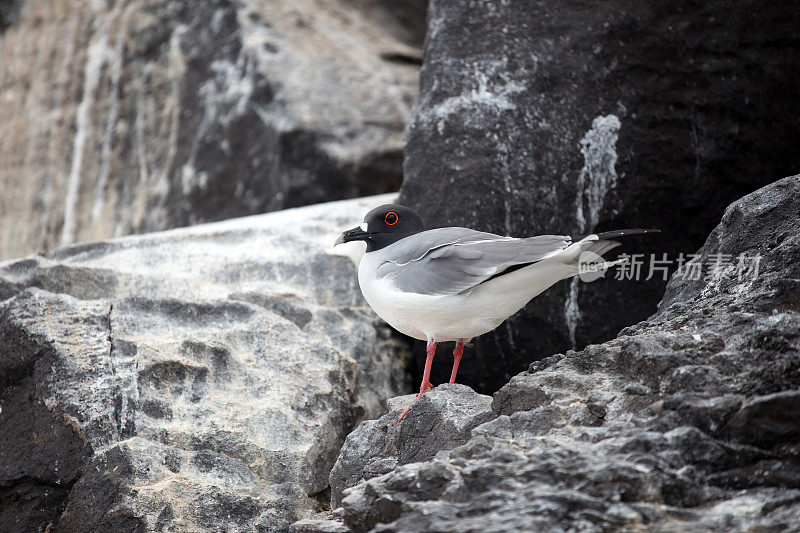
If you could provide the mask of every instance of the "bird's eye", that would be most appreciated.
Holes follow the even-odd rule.
[[[391,226],[395,225],[398,221],[399,219],[398,215],[395,212],[391,211],[393,212],[388,212],[385,216],[385,221],[387,225]]]

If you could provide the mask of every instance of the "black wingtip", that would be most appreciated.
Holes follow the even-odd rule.
[[[633,228],[629,229],[613,230],[611,231],[596,233],[599,239],[610,239],[627,236],[654,233],[659,233],[662,231],[658,229],[650,229]],[[586,237],[588,235],[584,235],[580,236],[572,236],[573,241],[576,241]]]

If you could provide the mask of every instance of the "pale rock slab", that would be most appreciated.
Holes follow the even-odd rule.
[[[405,349],[364,303],[357,285],[355,264],[348,256],[331,254],[336,234],[357,224],[368,209],[391,200],[392,195],[301,208],[166,232],[77,245],[48,254],[0,264],[0,522],[0,530],[113,531],[195,530],[282,531],[293,522],[327,508],[328,475],[346,435],[361,419],[379,416],[386,399],[409,390],[404,365]]]

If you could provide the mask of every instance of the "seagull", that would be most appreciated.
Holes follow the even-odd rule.
[[[607,268],[622,261],[604,262],[602,254],[619,245],[612,238],[660,231],[649,229],[628,229],[596,233],[578,237],[563,235],[545,235],[523,238],[502,236],[462,227],[448,227],[426,230],[423,218],[415,210],[396,204],[386,204],[369,211],[360,226],[343,232],[333,245],[354,241],[366,241],[366,249],[358,268],[359,285],[367,303],[384,321],[403,334],[427,342],[427,356],[419,394],[400,417],[398,424],[417,400],[432,387],[429,380],[437,342],[456,342],[450,382],[454,384],[465,344],[473,338],[493,330],[542,292],[559,281],[586,272],[598,272],[601,277]]]

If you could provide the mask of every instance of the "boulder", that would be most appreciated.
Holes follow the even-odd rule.
[[[77,242],[189,225],[324,201],[394,191],[400,186],[403,130],[417,91],[420,35],[425,15],[425,1],[346,0],[204,1],[158,0],[103,2],[84,0],[16,0],[0,2],[0,47],[4,52],[0,72],[0,259],[16,257]]]
[[[495,417],[491,407],[492,398],[476,393],[464,385],[454,384],[443,384],[422,395],[400,424],[397,420],[417,395],[412,395],[391,399],[389,403],[389,412],[377,420],[367,420],[348,435],[330,475],[331,497],[331,507],[339,507],[344,490],[366,480],[393,470],[396,466],[414,462],[431,460],[440,450],[449,450],[465,443],[469,438],[473,428]]]
[[[328,477],[346,435],[362,419],[379,415],[387,398],[409,391],[403,362],[406,350],[366,306],[356,283],[356,267],[348,256],[329,255],[338,232],[357,224],[363,212],[392,198],[381,196],[290,210],[173,231],[77,245],[0,265],[0,531],[139,531],[174,530],[279,531],[328,507]]]
[[[730,259],[730,265],[749,264],[757,257],[758,269],[705,269],[697,280],[687,269],[674,275],[654,317],[624,330],[615,340],[537,361],[493,395],[493,418],[472,429],[465,445],[425,453],[434,459],[397,466],[346,490],[336,517],[353,531],[466,531],[749,530],[791,530],[800,520],[800,462],[798,458],[800,368],[800,175],[778,181],[733,203],[698,253],[704,266],[714,265],[720,253]],[[384,429],[378,425],[363,424],[350,439],[368,442]],[[390,447],[365,454],[364,465],[396,458],[397,451]],[[432,428],[440,417],[430,414],[420,425]],[[346,445],[337,463],[353,460]]]
[[[401,202],[419,210],[431,227],[457,225],[508,235],[573,234],[630,227],[662,228],[662,235],[626,238],[622,251],[644,255],[640,281],[604,279],[588,285],[569,280],[552,287],[497,330],[475,340],[475,349],[466,353],[459,380],[485,393],[492,393],[535,359],[613,338],[623,328],[654,314],[667,280],[658,269],[647,283],[651,253],[659,261],[666,252],[671,273],[680,257],[699,248],[730,202],[800,167],[800,124],[785,110],[794,108],[800,68],[800,42],[795,38],[800,15],[782,2],[586,2],[458,2],[431,0],[418,104],[408,128]],[[447,368],[434,364],[434,383],[447,380]],[[417,359],[424,362],[424,350],[418,345]]]

